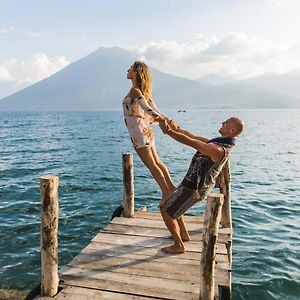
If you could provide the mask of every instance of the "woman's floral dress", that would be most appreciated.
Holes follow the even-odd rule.
[[[154,135],[153,130],[150,125],[153,123],[155,123],[157,118],[165,118],[166,116],[158,110],[154,103],[152,99],[147,101],[143,96],[141,96],[135,99],[131,99],[130,97],[126,96],[123,101],[123,105],[124,119],[130,135],[132,143],[135,148],[147,147],[151,147],[154,143]]]

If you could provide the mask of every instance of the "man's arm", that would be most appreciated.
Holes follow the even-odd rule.
[[[179,127],[177,131],[177,132],[185,135],[191,138],[192,139],[198,140],[203,142],[207,142],[209,140],[205,137],[197,136],[193,134],[192,133],[182,129]]]
[[[199,136],[194,135],[194,134],[179,127],[179,125],[173,120],[168,118],[164,118],[166,119],[169,126],[171,130],[175,131],[176,132],[181,133],[191,138],[191,139],[195,139],[199,140],[203,142],[207,142],[209,140],[205,137]]]
[[[175,131],[170,128],[171,127],[167,125],[166,121],[160,123],[160,126],[163,132],[171,137],[177,141],[181,143],[191,147],[202,153],[204,155],[210,157],[213,162],[219,162],[223,159],[224,155],[224,151],[222,147],[212,143],[207,144],[206,142],[208,139],[200,137],[197,137],[190,133],[189,132],[185,133],[186,132],[185,130]]]

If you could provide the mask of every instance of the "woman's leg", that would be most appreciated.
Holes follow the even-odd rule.
[[[143,162],[149,170],[154,178],[158,184],[162,192],[162,200],[166,199],[170,196],[172,192],[169,187],[165,179],[164,173],[163,172],[157,164],[153,155],[150,147],[141,147],[143,148],[139,148],[135,149],[137,153]]]
[[[173,192],[176,188],[173,182],[172,181],[171,177],[167,168],[163,162],[160,159],[157,153],[155,146],[153,146],[155,145],[151,146],[151,151],[156,163],[159,167],[163,173],[165,178],[165,180],[170,190]]]

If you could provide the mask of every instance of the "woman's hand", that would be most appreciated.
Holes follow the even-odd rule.
[[[179,125],[172,119],[167,119],[167,122],[170,127],[173,131],[178,131],[179,127]]]
[[[157,122],[162,123],[165,119],[161,117],[158,116],[156,119],[156,121],[159,121]]]
[[[166,120],[164,119],[162,119],[159,123],[159,125],[161,129],[164,134],[168,134],[168,133],[170,130],[170,128]]]

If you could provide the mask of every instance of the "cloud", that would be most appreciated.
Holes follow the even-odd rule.
[[[6,27],[0,28],[0,34],[6,34],[13,33],[17,32],[17,29],[13,26],[8,26],[10,27]]]
[[[247,38],[245,34],[241,33],[232,33],[228,35],[228,36],[221,40],[215,42],[215,45],[212,45],[206,49],[203,53],[204,55],[206,54],[219,55],[231,55],[245,49],[247,42]]]
[[[45,78],[50,76],[63,68],[69,64],[69,61],[63,56],[49,57],[45,54],[41,53],[37,53],[27,60],[25,61],[19,60],[12,58],[8,61],[0,65],[0,81],[1,89],[0,98],[7,96],[11,93],[30,85]]]
[[[13,80],[13,78],[9,71],[3,66],[0,65],[0,81],[9,81]]]
[[[300,68],[300,45],[296,45],[288,44],[278,40],[271,40],[255,35],[247,35],[238,31],[237,33],[231,33],[219,40],[215,35],[209,36],[205,36],[201,34],[197,35],[191,43],[182,43],[174,41],[169,41],[151,42],[139,47],[130,48],[138,58],[144,60],[154,67],[170,73],[191,78],[198,78],[204,75],[213,73],[224,76],[225,75],[239,79],[258,76],[266,72],[277,73],[284,73]]]
[[[274,6],[280,9],[281,8],[289,8],[294,7],[298,5],[299,5],[299,1],[297,0],[269,0],[269,3]]]
[[[52,35],[51,31],[49,30],[47,30],[42,32],[32,31],[26,31],[24,34],[29,37],[36,38],[51,37]]]
[[[13,26],[7,26],[9,27],[4,27],[0,28],[0,34],[4,35],[13,34],[20,36],[22,36],[32,38],[41,38],[45,37],[47,38],[52,36],[52,32],[50,30],[46,30],[39,32],[38,31],[26,30],[19,29]]]

